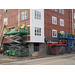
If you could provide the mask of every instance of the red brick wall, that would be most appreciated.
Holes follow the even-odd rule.
[[[45,9],[44,12],[44,22],[45,34],[44,32],[45,36],[52,36],[52,29],[56,29],[58,33],[59,31],[60,33],[60,30],[67,32],[70,32],[68,33],[72,32],[72,25],[70,28],[70,24],[71,26],[72,24],[70,20],[72,20],[72,16],[69,15],[72,14],[72,11],[70,12],[71,9],[65,9],[64,11],[64,15],[61,13],[59,13],[59,9],[58,8],[56,13],[54,10],[49,9]],[[4,9],[0,9],[0,13],[2,18],[0,21],[0,25],[2,29],[3,21],[3,17],[6,18],[8,18],[8,23],[7,27],[14,26],[18,25],[17,19],[18,9],[7,9],[9,10],[5,13],[4,14]],[[24,22],[25,25],[30,25],[30,9],[20,9],[20,18],[21,16],[21,12],[25,10],[28,10],[28,20],[21,21],[21,17],[20,20],[20,24],[21,26]],[[52,24],[52,16],[58,17],[57,18],[57,25]],[[64,19],[64,26],[60,26],[60,18],[63,19]],[[1,29],[0,31],[1,33]],[[75,13],[75,10],[74,11]],[[74,21],[75,23],[75,20]],[[29,27],[29,29],[30,29],[30,28]],[[75,31],[75,30],[74,29],[74,31]]]
[[[18,25],[17,18],[18,13],[18,9],[8,9],[6,13],[4,13],[4,9],[0,9],[0,13],[2,18],[0,21],[0,25],[2,29],[3,25],[3,17],[6,18],[8,18],[8,25],[6,27],[18,26],[16,25]],[[25,25],[30,25],[30,9],[20,9],[20,24],[21,26],[24,22]],[[23,21],[21,21],[21,12],[25,10],[28,10],[28,19]],[[1,29],[0,31],[1,33]]]
[[[2,17],[7,18],[8,18],[8,23],[7,27],[14,26],[14,25],[18,25],[17,18],[18,10],[16,9],[7,9],[9,10],[5,13],[4,14],[4,9],[2,9],[2,14],[1,12]],[[23,25],[21,24],[25,23],[25,25],[30,25],[30,9],[20,9],[20,24]],[[25,10],[28,10],[28,20],[21,21],[21,12]],[[0,9],[0,11],[1,11],[1,10]]]
[[[64,15],[61,13],[59,13],[59,9],[58,8],[56,13],[54,10],[49,9],[45,9],[44,12],[44,21],[45,33],[44,32],[45,36],[52,36],[52,29],[56,29],[58,33],[59,32],[62,31],[66,32],[70,32],[70,10],[69,9],[65,9],[64,11]],[[52,24],[52,16],[58,17],[57,18],[57,25]],[[64,19],[64,26],[60,26],[60,19]]]

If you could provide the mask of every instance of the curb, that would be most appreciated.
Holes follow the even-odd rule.
[[[68,54],[64,53],[66,54],[54,55],[49,55],[36,57],[29,57],[32,59],[44,58],[49,57],[61,56],[66,55],[75,54],[75,53],[69,53],[71,54],[67,53]]]

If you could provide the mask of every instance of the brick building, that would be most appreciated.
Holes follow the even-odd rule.
[[[24,24],[28,26],[29,26],[29,34],[26,36],[29,37],[29,40],[26,41],[29,43],[30,51],[30,53],[36,53],[34,52],[39,51],[39,55],[44,54],[45,52],[44,39],[45,37],[50,39],[50,38],[54,39],[52,38],[56,39],[55,38],[57,39],[58,38],[58,34],[56,33],[62,32],[66,32],[74,34],[75,30],[74,31],[75,27],[75,10],[69,9],[0,9],[0,34],[2,29],[4,23],[5,23],[7,28],[9,27],[13,27]],[[8,43],[9,42],[4,40],[4,43]],[[2,37],[1,38],[4,36],[2,34]],[[1,43],[1,40],[0,41]]]

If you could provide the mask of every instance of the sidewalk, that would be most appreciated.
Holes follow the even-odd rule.
[[[49,57],[61,56],[66,55],[75,54],[75,53],[67,53],[69,54],[64,53],[66,54],[54,55],[44,55],[36,57],[29,57],[32,59],[42,58]]]
[[[39,56],[37,57],[35,56],[35,57],[29,57],[29,56],[28,57],[15,57],[15,56],[7,56],[7,55],[2,55],[2,54],[0,54],[0,65],[1,63],[16,62],[16,61],[33,60],[33,59],[46,58],[46,57],[56,57],[56,56],[70,55],[70,54],[61,54],[61,55],[42,55],[42,56]],[[73,54],[75,54],[74,52]],[[71,53],[72,54],[72,53]]]

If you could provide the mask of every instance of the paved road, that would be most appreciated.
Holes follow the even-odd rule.
[[[66,54],[68,55],[65,54],[63,55],[55,56],[42,58],[34,59],[22,61],[12,62],[8,63],[4,63],[1,65],[75,65],[75,54]]]

